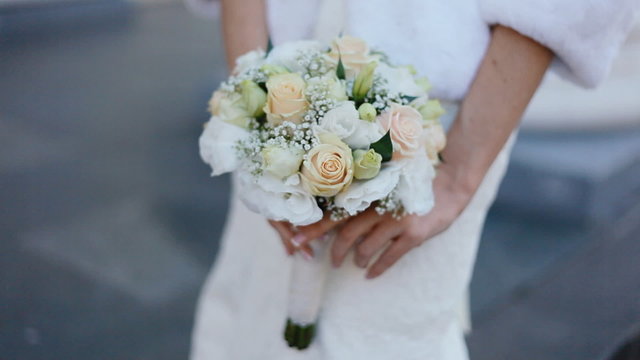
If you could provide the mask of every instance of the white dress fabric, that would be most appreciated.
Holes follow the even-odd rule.
[[[202,290],[197,309],[191,355],[192,360],[312,359],[317,360],[389,359],[468,360],[462,327],[457,315],[469,283],[484,221],[505,171],[514,135],[497,157],[469,205],[449,229],[408,253],[378,279],[366,280],[364,270],[354,266],[351,253],[341,268],[329,272],[316,339],[307,351],[289,349],[283,338],[291,264],[276,233],[260,215],[251,212],[242,204],[234,190],[227,224],[216,263]],[[549,46],[558,56],[557,67],[570,78],[581,84],[594,85],[604,78],[613,57],[630,27],[639,1],[623,0],[589,1],[587,6],[583,0],[529,0],[514,2],[510,0],[417,0],[401,2],[381,0],[326,1],[272,0],[267,2],[267,13],[273,43],[305,38],[323,37],[340,25],[346,33],[366,39],[370,44],[387,52],[396,64],[412,64],[434,84],[433,96],[452,101],[460,101],[467,91],[488,44],[491,24],[505,24]],[[324,20],[317,24],[318,13]]]

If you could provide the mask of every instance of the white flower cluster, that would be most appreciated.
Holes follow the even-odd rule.
[[[379,213],[389,212],[397,217],[412,213],[423,214],[433,206],[433,196],[430,184],[435,174],[434,168],[445,142],[444,133],[437,118],[443,113],[438,101],[428,98],[426,80],[417,78],[412,68],[391,66],[385,53],[371,52],[365,41],[344,35],[334,40],[330,47],[314,41],[291,42],[276,46],[270,52],[254,51],[240,57],[232,75],[215,92],[209,104],[212,115],[200,139],[200,153],[204,161],[211,165],[214,175],[234,171],[238,176],[243,201],[252,209],[271,219],[288,221],[295,225],[305,225],[321,220],[323,211],[329,212],[334,220],[352,216],[372,206]]]
[[[303,51],[299,53],[296,60],[299,66],[304,69],[303,77],[307,80],[316,77],[320,77],[328,73],[332,69],[327,62],[322,52],[314,49],[309,51]]]

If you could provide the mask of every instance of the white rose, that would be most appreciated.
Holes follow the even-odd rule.
[[[421,215],[425,214],[430,211],[434,204],[434,197],[432,185],[432,181],[435,176],[435,171],[433,166],[425,154],[422,155],[404,159],[398,162],[398,165],[402,167],[400,178],[396,191],[397,196],[407,213]]]
[[[379,140],[385,133],[383,127],[377,122],[371,122],[364,120],[359,120],[357,123],[356,129],[351,135],[344,139],[345,143],[346,143],[353,149],[367,149],[373,143]]]
[[[356,130],[357,126],[360,121],[358,112],[355,107],[354,103],[350,101],[347,101],[328,111],[319,122],[320,128],[339,137],[340,139],[344,139],[352,135]]]
[[[268,146],[262,150],[261,154],[263,159],[264,170],[279,178],[287,177],[295,173],[299,170],[303,158],[304,152],[300,149],[271,145],[273,146]]]
[[[269,219],[280,221],[287,221],[298,226],[309,225],[322,219],[323,214],[314,197],[301,186],[299,174],[292,175],[284,181],[279,178],[267,173],[257,177],[246,171],[240,171],[236,174],[239,185],[239,194],[241,199],[249,209],[262,215]]]
[[[205,126],[204,130],[199,140],[200,155],[203,161],[211,166],[212,170],[212,176],[217,175],[237,169],[239,162],[235,149],[236,142],[249,137],[249,132],[237,126],[221,121],[219,117],[213,116]]]
[[[233,74],[239,74],[244,72],[252,68],[261,66],[264,62],[265,52],[261,49],[257,49],[244,54],[240,56],[236,59]]]
[[[297,62],[297,59],[301,53],[312,51],[321,51],[323,47],[322,44],[316,41],[307,40],[287,42],[274,47],[268,55],[265,61],[269,64],[282,66],[293,72],[302,72],[306,70]]]
[[[361,120],[353,102],[347,101],[328,111],[320,121],[319,125],[320,131],[328,132],[337,136],[347,144],[352,149],[364,149],[368,148],[370,144],[380,139],[384,134],[384,130],[379,123]]]
[[[371,179],[363,181],[357,180],[352,183],[347,189],[337,195],[334,200],[336,205],[345,209],[350,215],[354,215],[368,208],[372,203],[385,197],[395,188],[398,183],[402,167],[397,164],[391,163],[383,165],[377,176]]]
[[[390,94],[397,94],[420,97],[426,94],[423,88],[417,84],[410,70],[405,67],[400,67],[398,68],[392,67],[385,63],[381,62],[378,66],[376,71],[382,78],[387,80],[386,88]]]

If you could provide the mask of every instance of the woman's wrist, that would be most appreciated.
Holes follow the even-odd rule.
[[[463,211],[472,198],[482,179],[479,175],[470,176],[469,171],[460,166],[453,163],[445,162],[438,167],[437,171],[437,175],[434,181],[434,190],[436,197],[436,204],[438,201],[438,193],[446,193],[447,197],[448,207],[456,209],[457,214]]]
[[[472,150],[463,144],[450,143],[441,154],[443,161],[438,167],[438,174],[436,178],[442,177],[443,181],[447,181],[447,185],[450,191],[461,195],[462,197],[471,198],[481,183],[488,169],[484,165],[488,161],[482,161],[478,153],[472,155]]]

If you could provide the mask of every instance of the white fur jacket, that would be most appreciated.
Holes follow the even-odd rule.
[[[285,41],[346,33],[364,38],[374,47],[384,49],[396,64],[412,64],[434,84],[434,96],[451,100],[459,100],[465,95],[488,44],[490,25],[499,24],[510,27],[550,48],[556,55],[554,69],[561,75],[583,86],[590,87],[596,86],[606,77],[612,61],[630,30],[640,7],[640,0],[404,0],[267,0],[267,16],[272,40],[277,44]],[[202,0],[187,0],[201,5],[212,1]]]

